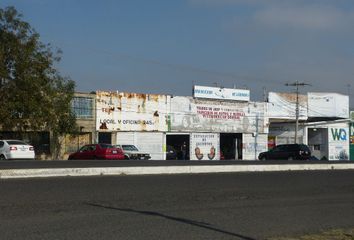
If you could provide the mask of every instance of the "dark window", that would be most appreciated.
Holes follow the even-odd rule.
[[[90,146],[86,146],[88,145],[84,146],[80,149],[80,153],[81,152],[89,151],[90,150]]]
[[[297,145],[288,145],[288,146],[287,150],[290,151],[295,151],[299,150],[299,146]]]
[[[280,145],[276,146],[273,150],[277,152],[281,151],[285,151],[287,147],[287,145]]]
[[[27,143],[20,141],[15,140],[11,140],[6,142],[10,145],[29,145]]]
[[[4,142],[2,141],[0,141],[0,148],[4,146]]]
[[[85,119],[93,118],[93,98],[87,97],[75,97],[72,99],[71,106],[72,104],[72,109],[77,118],[87,118]]]

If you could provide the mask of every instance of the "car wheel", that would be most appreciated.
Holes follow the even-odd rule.
[[[124,160],[129,160],[130,159],[129,156],[124,156]]]
[[[294,160],[295,159],[291,156],[289,156],[287,160],[290,161]]]
[[[5,160],[6,160],[5,156],[4,155],[0,155],[0,161]]]
[[[264,161],[268,159],[264,156],[263,156],[259,159],[262,161]]]

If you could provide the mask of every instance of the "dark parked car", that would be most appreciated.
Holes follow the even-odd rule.
[[[306,160],[310,159],[311,155],[311,152],[308,146],[304,144],[286,144],[282,145],[278,145],[269,151],[260,153],[258,157],[259,160]]]
[[[70,154],[68,160],[87,160],[91,159],[110,160],[122,160],[124,159],[124,155],[122,150],[113,146],[109,144],[91,144],[83,146],[79,151],[78,151],[74,153]]]
[[[166,152],[166,160],[177,160],[178,158],[177,152],[173,146],[167,145]]]

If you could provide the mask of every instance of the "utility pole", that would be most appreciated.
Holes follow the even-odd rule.
[[[267,102],[267,96],[266,92],[266,88],[264,85],[263,90],[263,101],[266,102]]]
[[[296,116],[295,131],[295,138],[294,142],[296,145],[297,141],[298,130],[299,120],[299,86],[304,86],[309,85],[309,86],[311,85],[303,82],[301,83],[297,81],[293,83],[287,83],[284,85],[289,86],[295,86],[296,88],[296,107],[295,112]]]
[[[350,87],[351,89],[351,83],[350,85],[348,82],[347,87],[348,92],[347,92],[349,99],[351,94]]]

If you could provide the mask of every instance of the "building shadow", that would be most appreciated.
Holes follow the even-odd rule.
[[[114,207],[106,205],[96,203],[88,202],[84,203],[84,204],[89,206],[102,208],[106,209],[119,211],[124,212],[134,213],[146,215],[151,216],[158,217],[178,222],[191,225],[194,226],[217,232],[231,236],[239,238],[243,240],[255,240],[257,239],[253,238],[239,234],[224,230],[218,228],[213,226],[210,224],[203,222],[195,221],[188,219],[171,216],[164,214],[152,211],[147,211],[139,210],[128,208],[122,208]]]

